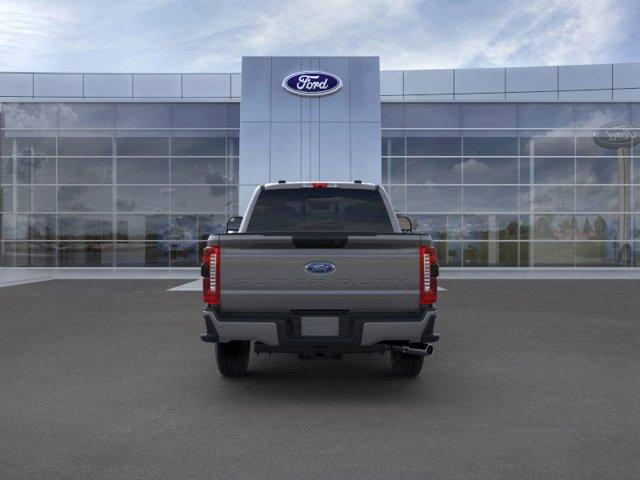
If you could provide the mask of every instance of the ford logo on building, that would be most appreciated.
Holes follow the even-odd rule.
[[[337,92],[342,87],[343,83],[340,78],[330,73],[319,71],[304,71],[290,74],[282,81],[282,87],[289,92],[297,95],[311,97],[323,96]]]
[[[328,274],[332,272],[336,269],[335,265],[329,262],[319,261],[315,261],[309,263],[304,267],[307,272],[314,274]]]
[[[604,148],[611,149],[616,149],[634,146],[640,143],[640,126],[636,125],[632,123],[619,121],[606,124],[599,128],[595,133],[593,137],[595,143]]]

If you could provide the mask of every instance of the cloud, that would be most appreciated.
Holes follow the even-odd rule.
[[[481,1],[452,2],[448,0],[326,0],[321,2],[291,0],[286,3],[257,0],[179,2],[170,0],[91,2],[37,2],[5,0],[0,6],[0,70],[143,71],[239,71],[242,55],[379,55],[383,69],[481,67],[525,65],[542,65],[630,61],[639,60],[635,47],[639,39],[635,27],[640,16],[640,4],[633,0],[601,0],[597,2],[575,0]]]

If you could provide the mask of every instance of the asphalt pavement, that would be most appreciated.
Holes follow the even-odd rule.
[[[341,360],[299,360],[292,356],[252,356],[250,376],[236,379],[222,378],[215,367],[213,347],[198,340],[203,327],[198,292],[166,292],[184,280],[64,280],[0,288],[0,479],[385,479],[633,479],[640,473],[640,281],[624,280],[446,280],[436,328],[442,336],[419,378],[394,378],[386,356],[347,355]]]

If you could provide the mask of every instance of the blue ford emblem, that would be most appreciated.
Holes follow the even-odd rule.
[[[307,272],[314,274],[327,274],[332,272],[336,269],[335,265],[329,262],[318,261],[314,261],[309,263],[304,267]]]
[[[313,97],[327,95],[336,92],[342,87],[343,83],[340,78],[330,73],[318,71],[305,71],[293,73],[287,76],[283,81],[282,85],[284,89],[291,93],[302,96],[309,96]]]

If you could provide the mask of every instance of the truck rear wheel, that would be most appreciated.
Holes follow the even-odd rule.
[[[216,343],[216,357],[218,369],[223,376],[230,377],[241,376],[246,374],[248,369],[250,353],[250,341],[234,341],[226,343]]]
[[[407,354],[397,351],[391,351],[391,364],[393,373],[399,376],[411,377],[419,375],[422,369],[424,362],[424,358],[423,356]]]

